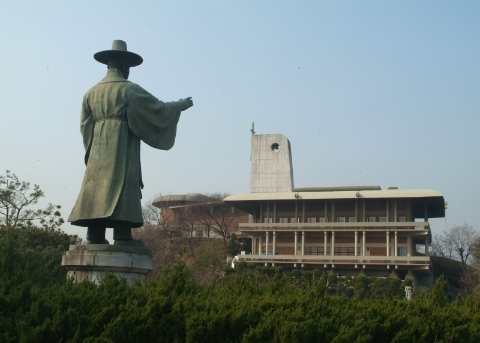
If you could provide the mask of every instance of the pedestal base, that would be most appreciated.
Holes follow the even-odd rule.
[[[96,283],[100,283],[108,273],[124,278],[129,285],[133,285],[136,281],[145,282],[147,273],[153,270],[153,262],[150,251],[143,247],[118,246],[103,244],[91,244],[89,245],[71,245],[69,251],[65,252],[62,258],[62,266],[67,269],[67,278],[73,277],[76,282],[81,282],[87,279]]]

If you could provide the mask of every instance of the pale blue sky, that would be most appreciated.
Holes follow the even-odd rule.
[[[250,125],[254,120],[257,133],[282,133],[292,141],[295,186],[379,185],[383,188],[397,186],[403,189],[427,188],[441,191],[449,203],[446,220],[432,220],[434,233],[466,221],[480,229],[479,193],[480,65],[480,1],[76,1],[0,1],[0,173],[8,169],[24,180],[39,184],[46,193],[46,201],[63,205],[63,216],[67,218],[79,191],[84,170],[82,141],[79,131],[80,104],[84,93],[104,76],[107,69],[92,58],[94,52],[109,49],[113,39],[125,39],[129,49],[144,57],[144,64],[131,70],[130,79],[166,102],[192,95],[195,105],[181,116],[175,148],[165,153],[143,145],[144,199],[153,198],[157,193],[216,192],[242,193],[249,191]],[[84,229],[65,224],[64,231],[84,235]]]

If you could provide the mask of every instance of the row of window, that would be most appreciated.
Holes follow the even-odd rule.
[[[318,222],[320,223],[324,222],[328,222],[328,217],[308,217],[307,220],[308,223],[314,223]],[[279,219],[279,223],[300,223],[300,218],[295,218],[283,217]],[[337,222],[347,222],[347,218],[348,218],[348,222],[357,222],[356,217],[347,217],[339,216],[341,217],[337,217]],[[377,222],[377,217],[369,216],[367,218],[367,222]],[[387,222],[387,217],[385,216],[378,217],[378,223],[379,222]],[[405,216],[397,216],[397,222],[405,222]],[[264,218],[264,223],[273,223],[273,218]]]

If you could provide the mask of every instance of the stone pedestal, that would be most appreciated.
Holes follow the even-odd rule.
[[[146,248],[140,247],[121,246],[102,244],[91,244],[89,245],[71,245],[69,251],[65,252],[62,258],[62,266],[68,270],[67,275],[68,278],[73,277],[77,282],[81,282],[87,279],[96,283],[100,283],[108,272],[125,279],[129,285],[133,285],[137,281],[145,282],[147,273],[153,270],[153,262],[150,251]]]

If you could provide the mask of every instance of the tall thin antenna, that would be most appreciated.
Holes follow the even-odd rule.
[[[253,136],[255,134],[254,127],[254,122],[252,122],[252,126],[250,130]]]

